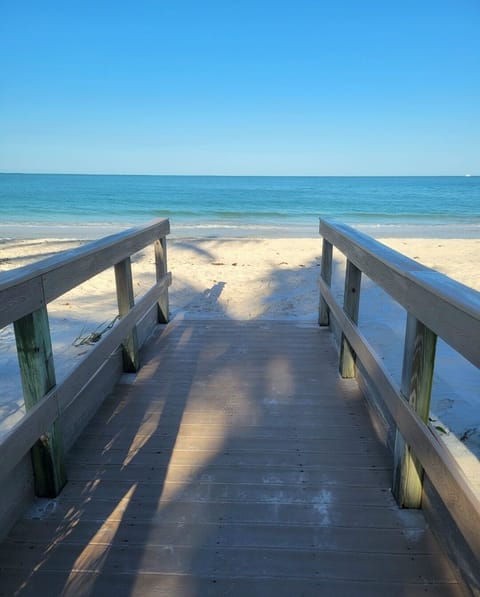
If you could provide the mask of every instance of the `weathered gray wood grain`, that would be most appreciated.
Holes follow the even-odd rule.
[[[46,305],[44,297],[41,276],[31,280],[15,282],[0,290],[0,329],[28,314]],[[0,274],[0,281],[1,279],[4,274]]]
[[[102,271],[125,259],[146,246],[166,236],[170,229],[169,221],[161,219],[143,227],[128,230],[101,239],[72,250],[63,252],[35,263],[0,275],[0,294],[2,298],[0,310],[0,328],[29,313],[35,308],[48,303]]]
[[[430,412],[430,405],[437,336],[410,314],[407,314],[401,393],[424,423],[428,425]],[[412,449],[405,443],[401,434],[397,431],[394,453],[394,474],[393,491],[400,506],[414,508],[420,507],[422,499],[423,477],[423,470]]]
[[[450,512],[473,552],[480,561],[480,501],[473,491],[461,469],[445,446],[440,443],[421,419],[406,402],[392,380],[391,376],[376,355],[367,341],[339,306],[329,288],[320,281],[321,289],[333,313],[340,323],[342,329],[361,361],[373,383],[379,391],[401,434],[414,451],[418,459]]]
[[[419,588],[437,595],[459,595],[463,589],[453,566],[428,528],[420,510],[399,510],[390,492],[390,459],[369,425],[365,405],[354,380],[340,380],[334,351],[327,330],[257,322],[245,325],[227,321],[207,322],[175,322],[153,338],[144,352],[145,364],[130,385],[122,384],[96,415],[96,421],[69,453],[70,484],[55,501],[40,504],[13,531],[0,551],[3,566],[2,587],[23,592],[53,588],[63,595],[93,595],[116,588],[120,594],[221,595],[307,595],[330,594],[361,595],[401,594],[415,595]],[[181,354],[179,363],[166,359],[172,369],[166,380],[163,356]],[[148,585],[147,576],[156,577],[156,582]]]
[[[165,238],[160,238],[155,241],[154,247],[155,255],[156,273],[157,281],[159,281],[168,273],[167,258],[167,244]],[[168,292],[166,292],[158,299],[158,323],[167,323],[169,320],[169,301]]]
[[[345,279],[343,308],[348,317],[356,324],[358,323],[359,308],[360,304],[361,278],[362,272],[349,260],[347,259]],[[356,373],[355,366],[355,362],[356,356],[344,334],[342,334],[340,345],[339,370],[342,378],[354,378]]]
[[[25,405],[27,412],[32,410],[56,384],[55,372],[48,316],[46,307],[42,307],[14,322],[16,345]],[[32,447],[31,453],[35,483],[35,491],[37,496],[44,497],[55,497],[61,491],[67,480],[64,462],[63,443],[60,421],[56,421],[51,427],[45,429]]]
[[[321,272],[321,277],[329,287],[331,285],[332,271],[332,258],[333,248],[331,243],[327,240],[323,239],[322,249]],[[328,306],[320,293],[319,314],[318,322],[320,326],[329,326],[329,315]]]
[[[114,265],[115,275],[117,300],[119,316],[121,318],[125,317],[134,306],[134,298],[131,259],[128,257]],[[123,353],[124,371],[129,372],[136,372],[140,367],[138,341],[136,328],[135,324],[130,334],[123,340]]]
[[[142,298],[116,326],[96,344],[94,348],[63,382],[57,385],[8,432],[0,441],[0,452],[2,456],[0,463],[0,480],[8,473],[38,439],[69,406],[83,387],[100,368],[108,357],[122,342],[123,338],[129,334],[139,319],[149,311],[171,282],[171,276],[167,275],[164,279],[147,292]]]
[[[379,285],[397,301],[437,335],[442,338],[476,366],[480,368],[480,344],[477,340],[480,336],[480,293],[457,282],[408,258],[365,235],[345,225],[331,221],[322,220],[320,224],[320,234],[346,255],[362,272]]]

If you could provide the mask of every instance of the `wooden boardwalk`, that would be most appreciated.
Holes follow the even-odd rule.
[[[153,337],[143,355],[144,365],[136,377],[126,374],[114,394],[107,399],[68,457],[68,484],[56,500],[38,500],[0,547],[0,596],[27,596],[195,596],[224,595],[253,597],[340,596],[384,595],[397,596],[466,594],[455,569],[425,524],[421,510],[398,510],[391,494],[391,456],[376,438],[364,402],[354,380],[341,380],[337,373],[337,359],[328,330],[307,323],[196,321],[174,321]]]

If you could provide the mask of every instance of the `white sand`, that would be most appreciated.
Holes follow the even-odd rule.
[[[321,255],[321,239],[292,238],[286,239],[190,239],[169,241],[168,260],[174,281],[169,293],[172,316],[243,319],[291,319],[316,322],[318,306],[318,281]],[[468,458],[465,446],[478,456],[480,452],[480,371],[453,355],[451,349],[439,343],[432,411],[449,434],[446,438],[462,438],[461,443],[452,439],[453,450]],[[62,379],[89,348],[71,345],[78,337],[94,331],[99,324],[106,324],[114,318],[116,313],[113,273],[110,269],[49,305],[57,375],[57,379]],[[410,239],[383,239],[385,244],[475,289],[480,291],[480,272],[478,266],[480,251],[480,240]],[[382,292],[364,279],[360,315],[361,327],[370,342],[379,351],[396,380],[400,377],[404,323],[404,313]],[[0,369],[3,391],[0,400],[0,434],[20,417],[23,411],[12,330],[11,326],[0,331]],[[37,239],[25,241],[4,241],[0,246],[0,272],[27,264],[55,252],[77,246],[80,241]],[[141,252],[133,258],[134,283],[138,296],[148,290],[154,279],[153,248]],[[333,286],[338,298],[343,294],[342,259],[334,252],[336,267]]]

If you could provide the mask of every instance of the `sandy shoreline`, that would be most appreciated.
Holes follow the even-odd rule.
[[[174,281],[169,293],[172,316],[243,319],[289,319],[315,322],[317,317],[321,245],[321,238],[255,239],[169,239],[168,262]],[[55,358],[58,379],[62,379],[89,348],[83,345],[73,346],[80,338],[111,321],[116,316],[113,270],[103,273],[52,303],[49,307]],[[463,439],[461,443],[480,456],[480,408],[478,404],[480,393],[479,371],[467,364],[452,363],[452,355],[448,348],[440,345],[438,350],[437,373],[432,404],[432,410],[444,426]],[[480,272],[478,268],[480,239],[395,239],[380,239],[384,244],[475,289],[480,291]],[[404,318],[404,313],[365,279],[362,283],[363,289],[360,316],[361,326],[369,341],[381,352],[385,352],[384,360],[396,379],[400,375]],[[22,408],[12,330],[10,326],[0,331],[0,368],[3,390],[0,400],[0,433],[16,421],[22,413]],[[22,266],[57,252],[78,246],[83,241],[47,239],[0,241],[0,272]],[[153,249],[148,248],[133,257],[134,288],[140,297],[154,281],[154,262]],[[340,297],[344,289],[340,267],[334,283],[334,292]],[[334,259],[340,261],[340,255],[334,253]]]

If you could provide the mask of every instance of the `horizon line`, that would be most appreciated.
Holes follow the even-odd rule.
[[[20,171],[16,172],[0,171],[0,175],[18,175],[33,176],[37,175],[54,176],[140,176],[163,177],[212,177],[251,178],[255,177],[260,178],[370,178],[383,178],[436,177],[451,177],[474,178],[480,176],[480,174],[471,174],[467,173],[461,174],[227,174],[185,173],[181,174],[157,173],[125,173],[103,172],[26,172]]]

